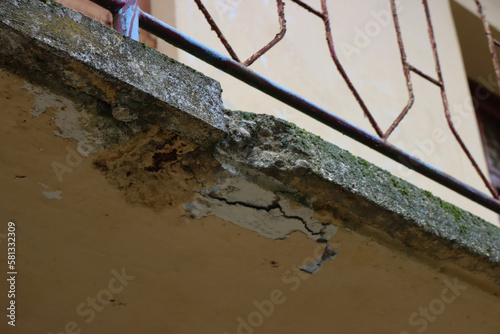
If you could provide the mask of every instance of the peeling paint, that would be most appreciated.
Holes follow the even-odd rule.
[[[53,191],[51,192],[47,191],[43,191],[42,193],[46,198],[51,199],[62,199],[61,195],[62,193],[62,191]]]
[[[330,248],[327,244],[326,246],[323,253],[320,257],[317,258],[315,262],[310,262],[303,266],[299,267],[299,269],[307,273],[312,274],[320,270],[321,269],[324,262],[331,260],[336,257],[338,253]]]
[[[97,152],[96,146],[103,143],[101,140],[84,129],[85,124],[87,123],[91,116],[85,112],[83,108],[70,99],[51,93],[49,89],[44,88],[32,85],[26,82],[23,87],[35,98],[30,113],[36,117],[38,117],[50,109],[55,110],[55,115],[53,119],[59,130],[52,132],[57,136],[68,139],[72,139],[77,141],[78,145],[77,149],[79,153],[86,157]]]
[[[498,265],[500,261],[500,229],[476,216],[452,205],[368,162],[290,123],[269,115],[226,110],[230,135],[220,142],[216,149],[216,158],[225,168],[237,170],[243,168],[254,169],[317,199],[315,206],[335,212],[335,217],[340,218],[345,225],[356,229],[360,226],[370,225],[413,248],[441,259],[452,259],[466,255],[473,255],[465,266],[477,271],[480,265],[498,282]]]
[[[75,108],[68,107],[64,110],[58,111],[54,119],[56,126],[61,130],[57,131],[54,131],[54,135],[64,138],[76,140],[78,143],[77,150],[82,156],[86,157],[97,152],[97,146],[103,143],[99,138],[93,135],[84,129],[85,121],[88,116],[84,111],[79,111]]]
[[[49,189],[50,187],[42,183],[38,182],[36,183],[39,185],[40,185],[45,188]]]
[[[34,100],[30,113],[36,117],[38,117],[42,114],[49,108],[60,108],[65,106],[65,103],[72,106],[74,102],[70,100],[64,99],[58,96],[51,94],[49,90],[39,86],[35,86],[25,81],[23,88],[27,90],[33,96]]]

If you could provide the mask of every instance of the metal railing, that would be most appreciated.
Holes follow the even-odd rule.
[[[401,33],[396,5],[396,0],[389,0],[408,93],[408,102],[387,130],[382,130],[348,76],[337,56],[330,25],[330,20],[326,0],[321,0],[321,10],[315,9],[300,0],[290,0],[324,22],[326,38],[331,57],[336,67],[377,134],[376,136],[356,126],[297,94],[277,84],[263,76],[247,68],[256,60],[280,41],[286,33],[286,24],[283,0],[276,0],[280,27],[279,33],[265,46],[242,63],[204,5],[201,0],[194,0],[212,28],[215,32],[231,57],[225,56],[139,9],[138,0],[90,0],[112,12],[114,28],[119,32],[138,41],[139,26],[176,47],[183,50],[234,77],[292,107],[403,165],[500,214],[500,206],[499,195],[480,168],[458,133],[452,121],[438,54],[430,12],[427,0],[422,0],[428,31],[428,35],[434,58],[436,77],[426,74],[408,62]],[[490,196],[427,164],[388,142],[388,138],[410,110],[415,100],[412,84],[411,73],[417,74],[440,89],[444,112],[447,123],[456,140],[491,194]],[[500,45],[492,36],[489,26],[479,0],[474,0],[485,29],[499,86],[500,88],[500,70],[495,47]]]

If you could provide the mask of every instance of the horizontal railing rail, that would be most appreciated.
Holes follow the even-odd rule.
[[[212,28],[218,36],[231,57],[225,56],[141,10],[137,0],[90,0],[112,12],[114,28],[121,33],[138,41],[139,27],[153,34],[174,46],[185,51],[209,64],[307,115],[380,153],[393,160],[423,175],[493,211],[500,214],[500,206],[499,195],[482,171],[456,130],[451,117],[441,70],[430,12],[427,0],[422,0],[426,18],[429,38],[434,58],[437,78],[432,77],[410,64],[407,59],[399,25],[399,20],[394,0],[390,0],[394,24],[409,97],[406,105],[393,123],[384,133],[381,129],[349,78],[337,56],[333,41],[326,1],[321,0],[321,11],[315,9],[299,0],[290,0],[321,19],[324,23],[327,41],[330,53],[335,65],[376,132],[376,136],[365,130],[360,128],[286,88],[251,70],[247,67],[280,41],[286,33],[286,23],[284,11],[283,0],[277,0],[278,15],[280,24],[280,31],[273,40],[242,63],[200,0],[194,0]],[[458,143],[490,192],[490,196],[417,158],[388,142],[388,138],[413,105],[414,97],[410,73],[416,74],[439,87],[443,103],[444,113],[448,125]],[[500,45],[498,41],[492,38],[491,33],[479,0],[474,0],[484,25],[500,88],[500,73],[495,47]]]

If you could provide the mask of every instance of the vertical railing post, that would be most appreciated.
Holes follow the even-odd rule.
[[[127,36],[135,40],[139,41],[139,14],[140,12],[138,4],[138,0],[126,0],[117,10],[113,12],[113,25],[116,30],[122,34]]]

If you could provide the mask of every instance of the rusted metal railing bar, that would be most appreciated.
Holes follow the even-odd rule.
[[[249,66],[268,51],[281,40],[284,36],[286,32],[286,23],[284,11],[284,4],[283,0],[277,0],[277,8],[280,26],[280,30],[272,40],[262,48],[256,52],[245,61],[243,63],[245,66]],[[194,0],[198,7],[205,17],[211,28],[211,29],[215,31],[218,37],[234,61],[241,62],[231,46],[220,29],[215,22],[210,14],[206,8],[203,4],[201,0]]]
[[[386,132],[383,132],[366,105],[338,59],[334,45],[333,40],[326,1],[321,0],[322,12],[316,10],[310,6],[304,3],[300,0],[291,0],[295,3],[310,12],[321,18],[324,21],[326,37],[331,57],[339,72],[367,118],[379,137],[386,140],[410,110],[414,102],[414,97],[410,74],[410,70],[411,68],[407,61],[399,26],[399,22],[395,6],[395,1],[391,0],[391,7],[401,58],[404,73],[409,97],[406,105],[390,126]]]
[[[119,22],[119,27],[125,27],[128,25],[130,25],[127,36],[135,40],[139,41],[139,27],[138,8],[139,10],[138,4],[138,0],[132,0],[129,4],[122,9],[124,13],[117,13],[119,18],[126,17],[125,22]]]
[[[361,108],[363,112],[376,132],[378,136],[382,138],[384,134],[378,124],[360,95],[355,88],[353,84],[339,60],[334,46],[328,12],[326,0],[321,0],[321,4],[323,16],[322,15],[325,28],[327,42],[331,56],[337,69],[354,96]]]
[[[410,66],[410,70],[423,78],[436,85],[436,86],[441,87],[442,83],[428,75],[423,72],[417,68],[416,68],[411,65]]]
[[[435,62],[435,68],[438,76],[438,80],[431,77],[407,62],[404,47],[402,40],[398,17],[394,0],[390,1],[394,24],[404,72],[409,93],[409,101],[403,110],[398,116],[385,133],[383,133],[372,115],[343,68],[336,54],[334,46],[326,0],[321,0],[322,15],[321,16],[324,22],[327,41],[331,56],[339,72],[358,102],[364,113],[367,117],[380,138],[386,140],[408,112],[413,102],[413,92],[409,72],[410,70],[418,75],[440,87],[441,95],[443,103],[445,116],[448,125],[459,145],[462,149],[485,185],[492,194],[494,198],[498,199],[498,194],[493,186],[479,167],[477,163],[456,130],[452,121],[449,109],[444,82],[439,61],[429,8],[427,0],[422,0],[426,17],[429,37]],[[310,11],[315,10],[298,0],[291,0],[304,8]]]
[[[321,19],[325,19],[324,13],[318,11],[312,7],[305,3],[300,0],[290,0],[305,9],[311,13],[321,18]]]
[[[113,28],[122,34],[131,38],[135,40],[139,40],[139,13],[138,0],[108,0],[100,2],[95,2],[104,8],[110,11],[113,17]]]
[[[500,46],[499,42],[493,38],[489,24],[484,13],[483,8],[479,0],[475,0],[476,5],[486,34],[490,54],[491,54],[493,65],[497,79],[498,90],[500,87],[500,67],[497,54],[496,52],[495,45]]]
[[[409,98],[407,104],[385,133],[383,138],[387,139],[407,114],[414,102],[414,96],[412,83],[410,73],[410,66],[407,60],[406,54],[402,38],[397,11],[396,7],[395,0],[391,0],[390,2],[393,21],[397,39],[399,51],[406,83]]]
[[[437,50],[437,47],[428,4],[428,0],[422,0],[424,8],[428,29],[428,33],[435,63],[435,67],[440,85],[441,95],[446,119],[450,129],[460,146],[479,175],[485,185],[490,191],[494,198],[498,199],[498,194],[495,188],[487,178],[480,168],[458,133],[452,121],[443,78]]]
[[[201,1],[202,0],[194,0],[198,7],[205,17],[211,28],[217,35],[219,39],[228,52],[234,61],[241,62],[229,43],[222,32],[214,21],[213,19],[206,8]]]
[[[280,30],[278,34],[268,44],[258,51],[243,63],[245,66],[249,66],[275,45],[285,36],[286,30],[286,23],[284,9],[284,4],[282,0],[277,0],[278,13],[280,26]]]
[[[324,24],[327,42],[331,57],[338,71],[358,103],[364,114],[368,119],[371,125],[379,137],[383,138],[384,134],[380,127],[371,113],[361,96],[356,89],[339,60],[334,46],[328,12],[326,4],[326,1],[322,0],[321,3],[322,11],[320,12],[311,7],[300,0],[290,0],[310,12],[321,18]]]

